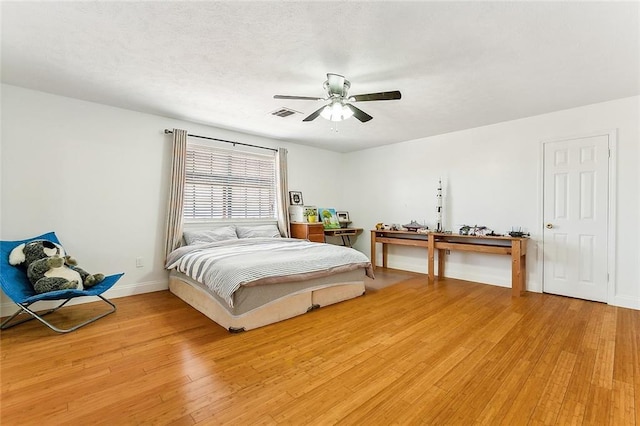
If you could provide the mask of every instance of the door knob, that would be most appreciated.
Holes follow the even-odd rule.
[[[552,229],[553,227],[554,226],[550,223],[547,223],[546,226],[547,229]]]

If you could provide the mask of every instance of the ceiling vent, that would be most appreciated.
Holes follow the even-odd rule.
[[[284,107],[283,107],[271,112],[271,115],[282,117],[287,117],[291,115],[297,114],[301,114],[301,112],[297,111]]]

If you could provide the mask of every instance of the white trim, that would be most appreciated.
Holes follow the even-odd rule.
[[[480,271],[476,268],[470,268],[459,262],[455,263],[447,263],[446,274],[446,279],[454,279],[496,286],[506,288],[512,288],[512,282],[511,267],[502,272],[497,270],[487,271]],[[424,274],[428,274],[426,262],[418,266],[415,262],[407,261],[407,258],[403,256],[396,251],[392,253],[390,248],[388,255],[388,268],[415,273]],[[528,273],[527,280],[526,291],[537,293],[542,293],[541,284],[537,277],[533,274]],[[534,260],[529,253],[533,253],[529,246],[527,257],[527,270],[532,269]],[[379,250],[376,254],[376,265],[382,266],[382,255]],[[504,258],[511,265],[511,259]],[[399,248],[397,245],[393,250]]]
[[[553,139],[542,140],[540,144],[539,171],[540,175],[538,181],[539,185],[538,218],[538,228],[541,234],[541,243],[538,269],[541,285],[540,289],[544,293],[544,150],[545,144],[598,136],[607,136],[609,152],[608,167],[608,203],[607,210],[608,214],[607,231],[607,271],[608,275],[607,290],[607,304],[617,306],[629,307],[628,303],[638,305],[640,301],[626,296],[616,296],[616,237],[617,223],[616,219],[617,207],[617,129],[611,129],[585,133]]]
[[[617,143],[617,129],[613,129],[608,132],[609,154],[609,159],[608,163],[609,167],[608,178],[609,178],[608,199],[608,236],[607,240],[608,248],[607,252],[608,256],[607,268],[608,276],[608,296],[607,303],[611,305],[620,306],[617,301],[616,292],[617,286],[616,269],[616,250],[617,244],[616,240],[617,228]]]
[[[104,293],[104,297],[111,299],[112,298],[117,298],[159,291],[169,290],[168,277],[165,280],[149,281],[139,283],[135,283],[124,285],[116,285]]]
[[[538,198],[537,203],[538,207],[538,211],[536,227],[539,231],[539,237],[535,251],[536,265],[535,269],[538,277],[539,287],[538,289],[540,293],[544,293],[544,153],[545,143],[552,142],[544,140],[540,142],[538,175],[537,184],[538,182]],[[528,251],[527,258],[532,254]]]
[[[619,307],[640,310],[640,298],[636,298],[629,296],[614,296],[614,302],[610,304]]]

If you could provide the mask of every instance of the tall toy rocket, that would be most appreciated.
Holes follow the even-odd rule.
[[[441,179],[439,179],[439,182],[437,190],[437,203],[436,207],[437,217],[437,227],[436,232],[443,232],[442,221],[442,188]]]

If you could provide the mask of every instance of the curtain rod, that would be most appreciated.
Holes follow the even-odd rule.
[[[249,144],[238,142],[220,139],[203,136],[191,134],[187,134],[188,137],[192,137],[210,140],[228,143],[235,145],[239,145],[262,149],[278,152],[278,149]],[[173,130],[165,129],[164,132],[166,134],[173,134]]]

